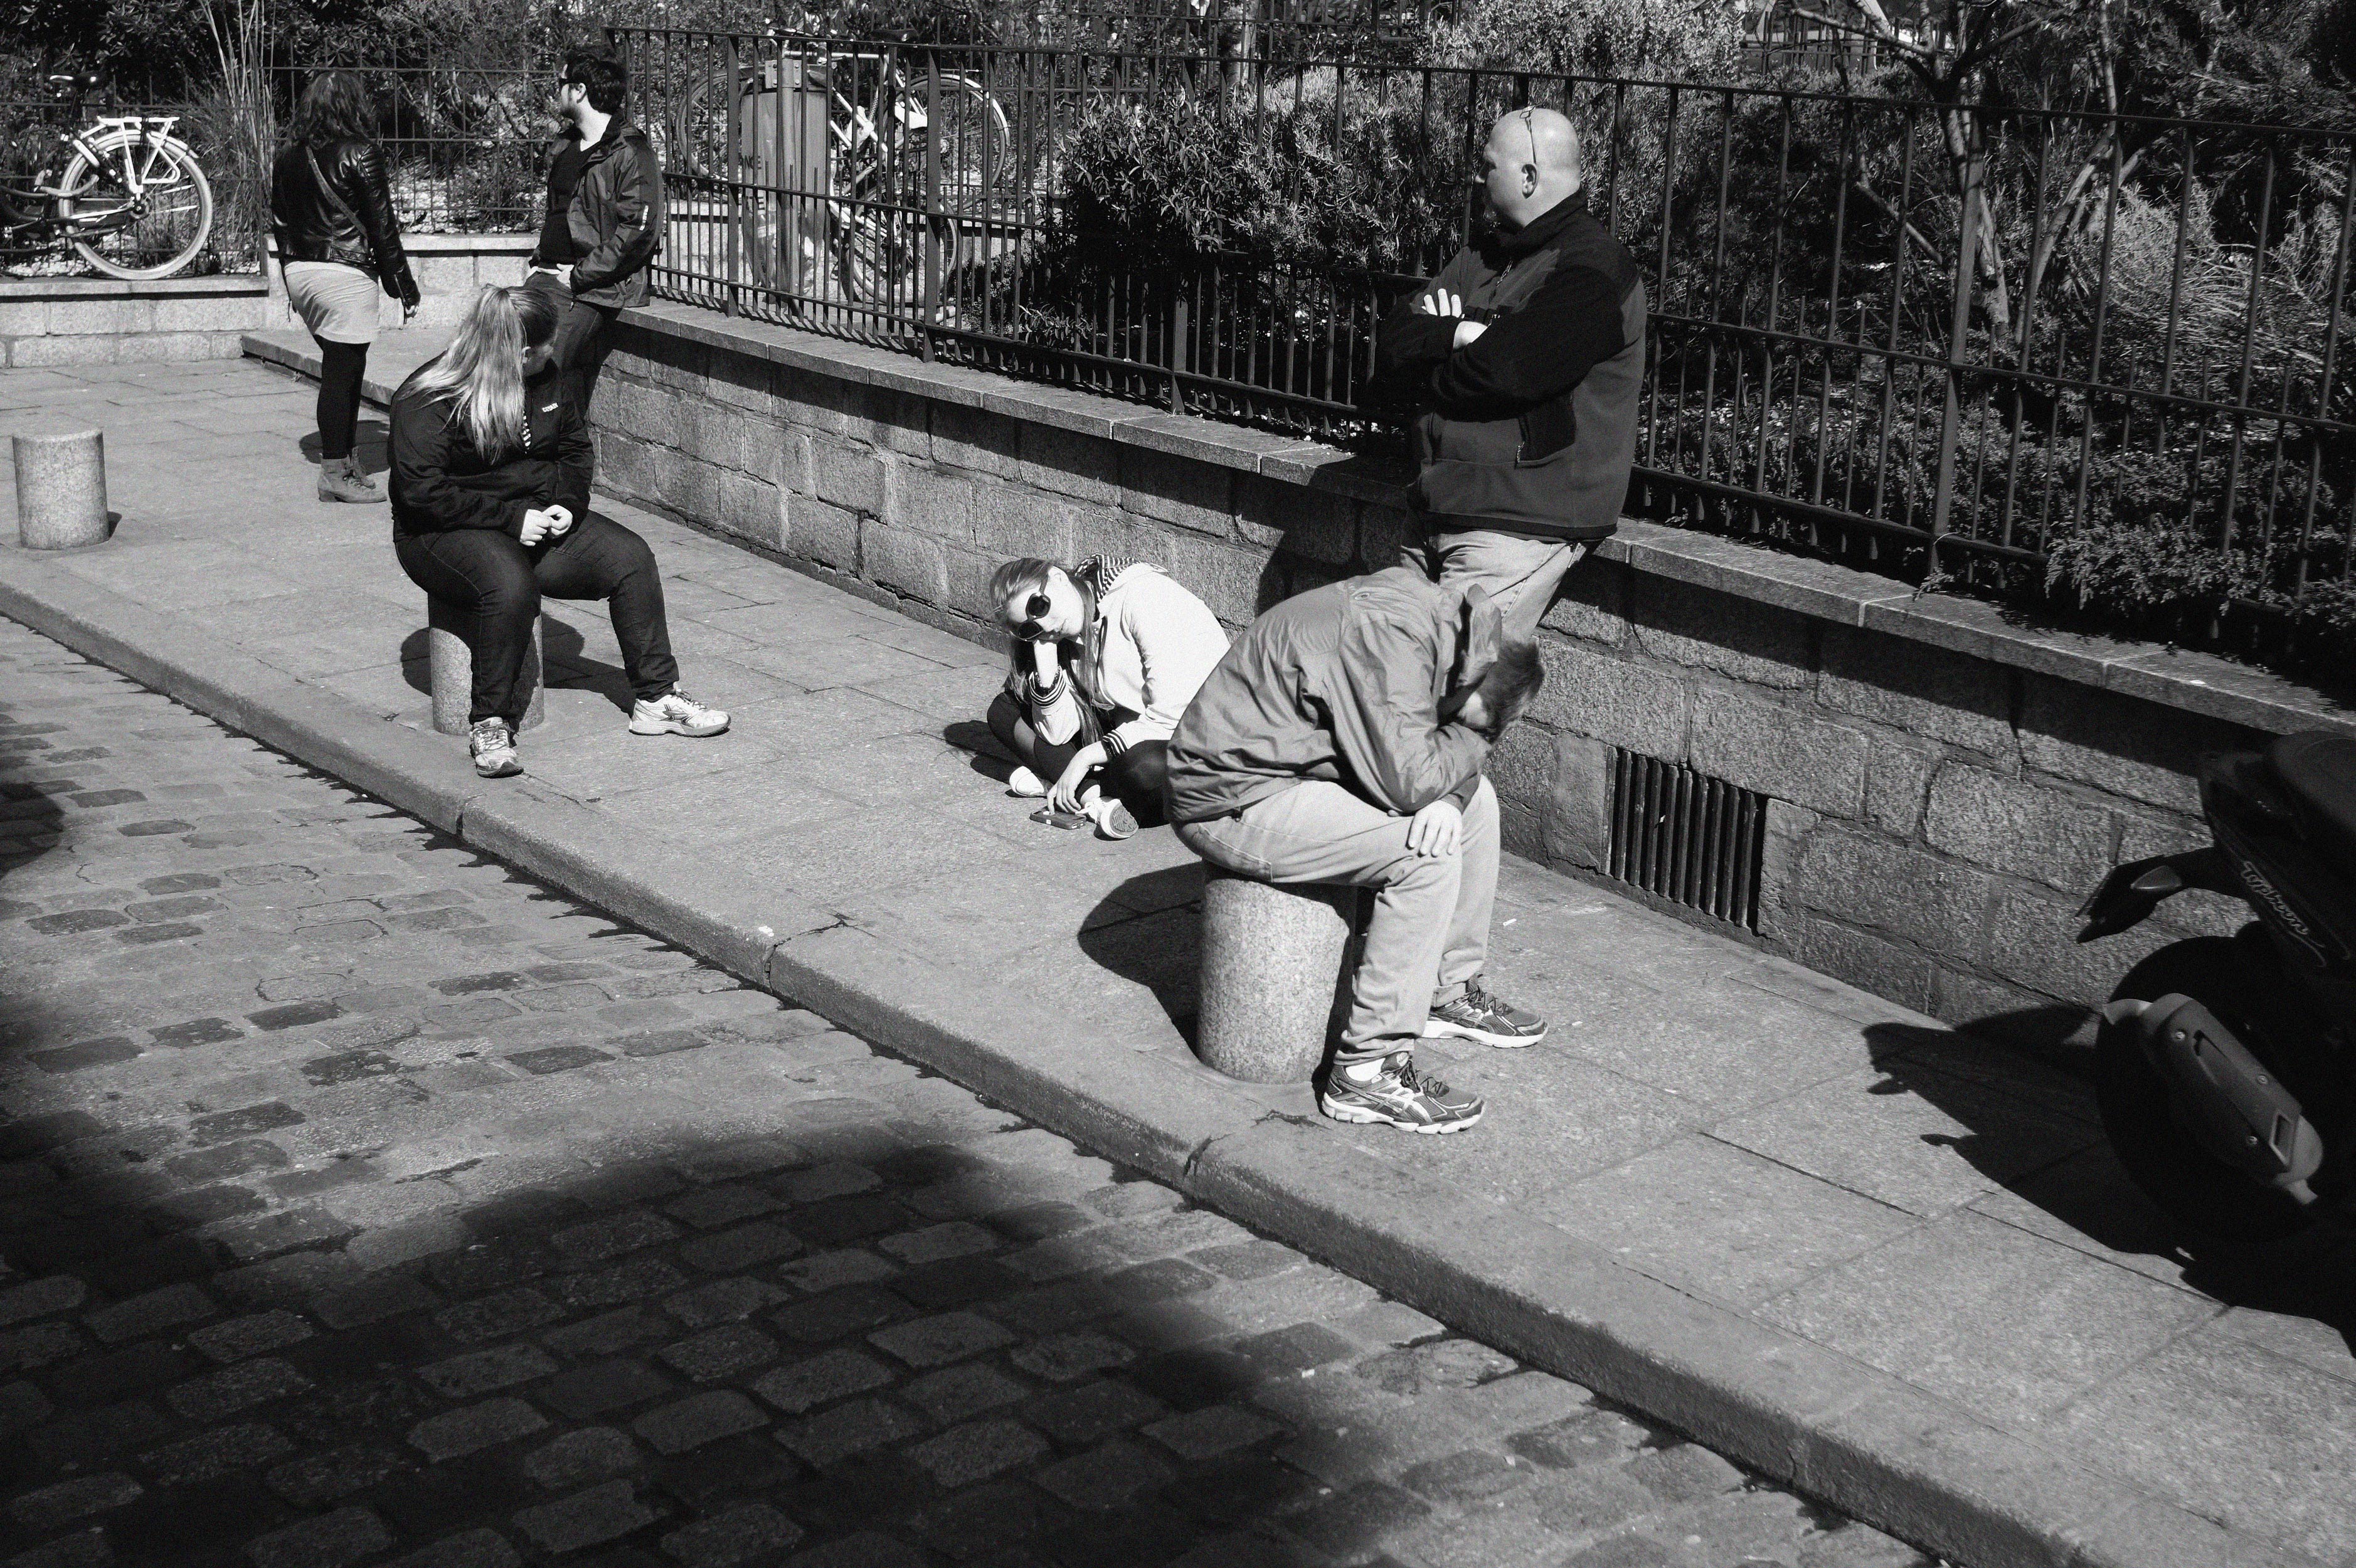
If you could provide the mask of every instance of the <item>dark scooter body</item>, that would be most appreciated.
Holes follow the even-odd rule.
[[[2098,1043],[2100,1108],[2114,1147],[2131,1176],[2194,1240],[2231,1244],[2277,1239],[2347,1205],[2356,1176],[2356,1062],[2349,1049],[2356,1035],[2356,740],[2323,732],[2283,736],[2261,752],[2234,752],[2205,759],[2201,771],[2201,805],[2215,841],[2203,848],[2119,865],[2085,903],[2081,943],[2130,930],[2176,892],[2200,888],[2246,902],[2258,918],[2231,938],[2189,938],[2158,950],[2133,967],[2104,1010]]]

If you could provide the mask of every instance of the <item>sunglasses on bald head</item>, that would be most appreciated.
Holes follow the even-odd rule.
[[[1047,592],[1041,591],[1031,594],[1024,604],[1024,617],[1013,625],[1012,634],[1017,639],[1026,642],[1037,642],[1048,635],[1041,622],[1053,609],[1053,600]]]

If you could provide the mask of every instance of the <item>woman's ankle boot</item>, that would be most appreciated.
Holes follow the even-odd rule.
[[[371,503],[384,499],[382,490],[361,472],[354,456],[347,455],[340,458],[322,460],[319,470],[317,495],[320,500],[330,502]]]

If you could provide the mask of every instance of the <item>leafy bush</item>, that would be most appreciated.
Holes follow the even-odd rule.
[[[1740,69],[1741,30],[1735,7],[1722,0],[1466,0],[1434,26],[1430,40],[1440,60],[1455,65],[1608,77],[1731,80]]]

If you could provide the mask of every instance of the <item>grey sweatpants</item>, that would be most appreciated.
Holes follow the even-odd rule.
[[[1333,1056],[1337,1066],[1374,1061],[1413,1048],[1431,1007],[1456,1000],[1483,969],[1498,876],[1499,817],[1495,794],[1484,777],[1463,813],[1460,848],[1452,855],[1423,858],[1407,847],[1408,817],[1387,812],[1338,784],[1309,780],[1254,804],[1235,816],[1176,827],[1177,836],[1200,857],[1229,871],[1275,883],[1333,884],[1374,888],[1376,892],[1362,958],[1352,980],[1352,1004]]]
[[[1408,541],[1402,549],[1402,560],[1444,586],[1460,589],[1478,585],[1499,608],[1508,642],[1533,641],[1539,623],[1567,574],[1587,553],[1589,545],[1491,530],[1440,528]]]

